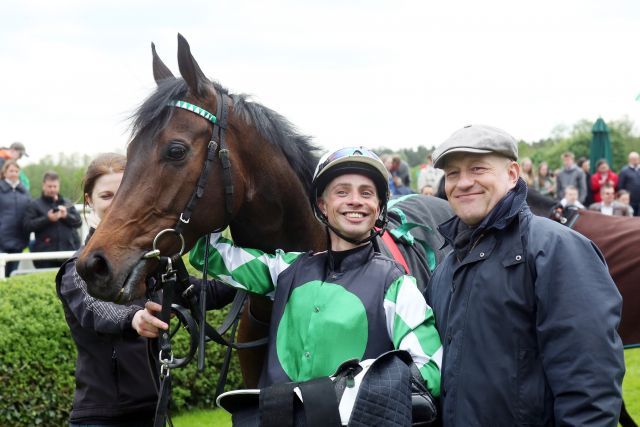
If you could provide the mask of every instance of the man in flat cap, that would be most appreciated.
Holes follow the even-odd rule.
[[[603,256],[591,241],[568,228],[546,218],[533,216],[526,203],[527,186],[519,176],[517,143],[512,136],[499,129],[487,126],[471,125],[457,131],[433,152],[434,166],[445,170],[445,192],[456,215],[438,229],[453,250],[436,270],[426,290],[427,303],[433,308],[444,351],[441,399],[443,426],[504,426],[525,425],[616,426],[621,406],[621,384],[625,369],[621,339],[616,332],[621,312],[621,297],[608,272]]]

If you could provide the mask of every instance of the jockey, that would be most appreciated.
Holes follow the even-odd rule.
[[[200,239],[190,254],[190,264],[201,270],[204,264],[205,245],[209,245],[208,273],[234,287],[271,297],[274,302],[269,334],[267,361],[260,380],[260,388],[292,381],[304,381],[333,374],[341,363],[351,359],[373,359],[392,349],[404,349],[411,355],[432,395],[440,396],[440,371],[442,348],[431,308],[427,305],[413,277],[409,275],[393,260],[381,255],[374,238],[387,224],[386,204],[389,198],[387,170],[376,154],[363,147],[350,147],[328,153],[321,158],[313,176],[310,200],[316,216],[327,228],[328,250],[321,252],[286,252],[279,250],[272,254],[253,249],[238,247],[219,233],[212,234],[210,240]]]

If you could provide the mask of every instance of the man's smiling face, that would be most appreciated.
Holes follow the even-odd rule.
[[[327,217],[329,224],[345,236],[359,241],[369,236],[370,231],[374,226],[380,212],[379,200],[374,182],[366,176],[357,174],[345,174],[335,178],[327,185],[322,195],[318,200],[318,205],[322,213]]]
[[[444,168],[445,174],[445,191],[452,208],[464,223],[471,226],[479,224],[504,196],[516,185],[520,170],[518,163],[499,155],[489,154],[453,153],[446,157]]]

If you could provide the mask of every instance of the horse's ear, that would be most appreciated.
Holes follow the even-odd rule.
[[[151,43],[152,52],[153,60],[153,72],[154,78],[157,84],[162,80],[170,78],[175,78],[172,73],[169,69],[163,62],[157,54],[154,43]]]
[[[191,93],[199,97],[205,97],[207,87],[210,83],[191,54],[189,45],[185,38],[180,34],[178,34],[178,61],[180,72],[188,86]]]

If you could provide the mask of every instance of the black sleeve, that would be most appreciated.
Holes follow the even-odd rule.
[[[221,309],[232,302],[236,294],[236,289],[220,281],[213,279],[211,279],[206,282],[205,288],[206,298],[206,310]],[[196,278],[190,275],[189,279],[189,283],[194,286],[193,293],[199,299],[202,283],[202,279]],[[186,307],[189,307],[189,303],[183,299],[182,288],[175,297],[177,303]]]
[[[48,226],[50,223],[46,213],[43,215],[38,208],[36,201],[32,199],[27,206],[24,213],[23,226],[24,231],[28,233],[33,232],[39,231],[44,228]]]
[[[59,296],[64,302],[69,311],[77,320],[82,327],[100,333],[121,335],[125,337],[137,336],[131,325],[134,314],[144,308],[136,305],[123,305],[97,300],[88,294],[86,284],[76,271],[76,262],[75,260],[64,265],[65,270],[59,286]]]
[[[60,220],[67,225],[72,228],[79,228],[82,224],[82,220],[80,215],[77,211],[73,205],[67,207],[67,216]]]

